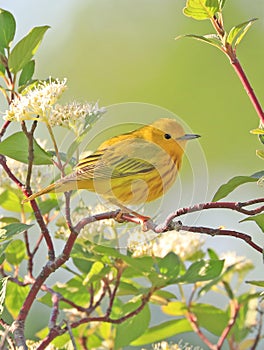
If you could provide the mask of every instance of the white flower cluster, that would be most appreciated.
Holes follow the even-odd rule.
[[[254,266],[251,260],[243,256],[239,256],[235,253],[237,252],[230,251],[228,252],[226,252],[220,255],[220,259],[224,259],[225,260],[224,265],[224,269],[226,269],[229,267],[234,265],[234,269],[233,271],[239,272],[243,272],[246,270],[252,269]]]
[[[23,95],[16,96],[4,116],[5,120],[13,121],[36,120],[47,123],[51,126],[60,126],[72,129],[77,134],[91,124],[105,112],[105,108],[99,108],[98,103],[93,104],[89,103],[79,103],[75,102],[65,105],[61,105],[56,103],[67,88],[66,79],[60,81],[59,79],[53,80],[49,79],[48,81],[41,82],[32,89]]]
[[[101,116],[107,110],[103,107],[99,109],[98,103],[93,104],[89,103],[82,103],[75,102],[63,105],[56,104],[53,109],[49,119],[50,126],[57,126],[55,125],[62,126],[68,128],[72,128],[76,133],[80,133],[82,127],[87,126],[85,124],[86,118],[97,118]]]
[[[50,114],[52,110],[52,106],[56,103],[66,89],[66,78],[62,81],[57,80],[53,81],[50,78],[49,81],[45,81],[40,83],[34,88],[24,95],[16,96],[11,104],[9,109],[4,116],[4,120],[14,121],[33,120],[37,120],[47,122],[49,118]]]
[[[86,225],[81,231],[79,238],[89,239],[92,242],[95,238],[98,242],[98,238],[111,240],[115,238],[115,223],[113,219],[105,220],[101,220],[92,222]],[[78,205],[72,213],[71,216],[73,224],[75,225],[84,218],[97,214],[109,211],[109,210],[101,204],[98,204],[93,207],[91,206],[87,207],[81,200]],[[67,226],[65,221],[63,219],[63,222],[59,219],[56,224],[59,228],[56,233],[57,237],[63,238],[67,238],[69,234]]]
[[[257,326],[258,322],[258,298],[253,298],[249,301],[248,305],[248,309],[246,314],[245,323],[245,327],[247,327],[249,328]]]
[[[154,239],[148,242],[140,244],[134,241],[130,241],[129,246],[129,250],[133,251],[133,256],[137,257],[140,256],[147,255],[159,257],[165,257],[169,252],[173,252],[178,255],[181,259],[186,260],[192,257],[195,253],[199,251],[204,242],[201,238],[199,234],[194,233],[185,231],[177,232],[179,231],[172,231],[165,233]]]
[[[177,344],[169,343],[165,341],[161,341],[160,343],[153,344],[152,348],[154,349],[152,350],[201,350],[203,349],[199,346],[195,346],[191,345],[188,343],[184,343],[181,341]],[[143,348],[142,350],[147,350]]]

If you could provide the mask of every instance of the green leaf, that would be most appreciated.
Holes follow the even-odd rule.
[[[176,302],[171,302],[166,305],[162,306],[162,311],[166,314],[172,316],[183,316],[186,314],[187,308],[186,304],[180,301],[174,301]]]
[[[82,307],[86,307],[89,305],[90,295],[86,286],[83,285],[83,280],[79,276],[75,276],[75,277],[71,279],[65,283],[58,283],[54,286],[52,287],[54,291],[58,293],[64,297],[64,298],[68,299]],[[52,307],[51,295],[48,293],[42,297],[38,300],[42,303],[51,307]],[[72,306],[65,302],[61,301],[60,304],[60,308],[63,309],[68,309],[72,308]]]
[[[203,284],[203,286],[200,290],[198,294],[198,296],[202,296],[203,295],[210,290],[216,285],[220,282],[224,281],[225,280],[225,276],[229,274],[236,268],[237,264],[238,263],[235,263],[229,266],[225,269],[224,269],[222,273],[214,278],[208,283],[207,284]]]
[[[220,40],[216,34],[201,35],[191,34],[184,34],[186,35],[181,35],[175,38],[177,40],[185,37],[194,39],[211,45],[220,49],[222,48],[222,44]]]
[[[246,283],[261,287],[264,287],[264,281],[250,280],[252,281],[246,281]]]
[[[177,299],[177,297],[172,293],[165,290],[156,290],[151,296],[150,301],[155,304],[162,305],[167,305],[170,300],[175,299]]]
[[[4,210],[20,213],[21,211],[21,199],[14,191],[10,190],[6,190],[0,194],[0,205]],[[32,209],[28,203],[27,202],[24,206],[24,211],[27,212],[32,212]]]
[[[186,319],[179,319],[175,320],[172,320],[165,322],[153,327],[148,329],[144,334],[137,339],[133,341],[130,345],[135,346],[139,346],[147,344],[152,344],[176,335],[181,334],[186,332],[190,332],[193,330],[188,320]]]
[[[144,333],[148,326],[150,321],[150,311],[148,305],[146,305],[142,311],[135,316],[130,318],[127,320],[116,326],[115,346],[114,349],[116,350],[128,345],[134,340],[141,336]]]
[[[177,279],[177,282],[190,283],[194,283],[200,281],[205,281],[213,279],[220,275],[224,265],[224,261],[222,260],[210,260],[206,261],[202,260],[200,261],[194,262],[188,269],[184,275]]]
[[[16,23],[14,18],[12,14],[6,10],[0,9],[0,46],[2,49],[5,48],[9,48],[10,44],[12,41],[14,37],[16,29]]]
[[[54,198],[50,198],[46,200],[38,200],[38,205],[43,216],[44,215],[48,213],[52,210],[54,209],[59,210],[60,208],[60,204],[58,200]]]
[[[96,245],[93,249],[94,252],[103,254],[105,256],[115,258],[119,258],[125,262],[136,270],[141,274],[145,273],[149,273],[151,270],[153,265],[153,261],[152,257],[145,256],[143,257],[134,258],[122,254],[117,250],[113,248],[104,246]]]
[[[104,265],[101,261],[96,261],[92,266],[88,273],[83,282],[84,285],[96,281],[107,274],[108,273],[104,273],[105,266]],[[108,269],[109,269],[110,272],[110,266]]]
[[[258,180],[258,178],[253,176],[236,176],[231,179],[226,183],[221,186],[220,187],[215,194],[212,200],[214,202],[221,200],[223,198],[224,198],[233,191],[239,186],[243,184],[253,182],[257,182]]]
[[[264,231],[264,214],[257,214],[259,215],[250,216],[238,222],[253,221],[259,226],[259,227],[262,231],[263,233]]]
[[[258,18],[254,18],[250,20],[249,20],[238,25],[232,28],[229,33],[227,37],[227,42],[231,44],[232,46],[236,47],[241,41],[251,26],[257,19]]]
[[[220,0],[219,3],[220,10],[222,10],[225,4],[226,0]]]
[[[1,243],[0,246],[0,265],[4,262],[5,258],[5,251],[7,247],[10,243],[12,241],[6,241],[8,242]]]
[[[0,220],[0,222],[7,224],[14,223],[18,223],[20,222],[19,219],[18,219],[14,217],[2,217]]]
[[[4,77],[5,75],[6,68],[4,66],[1,62],[1,56],[3,57],[0,52],[0,77]],[[5,91],[5,90],[1,85],[0,87],[0,91]]]
[[[139,294],[139,287],[134,281],[130,281],[128,280],[127,282],[121,281],[119,284],[118,292],[117,294],[118,296],[129,295],[135,295]]]
[[[42,40],[45,33],[49,28],[49,26],[39,26],[41,27],[36,27],[31,30],[25,37],[18,42],[11,52],[8,61],[9,68],[11,72],[15,74],[19,72],[32,58],[35,54]]]
[[[171,280],[175,280],[177,278],[180,271],[180,262],[179,258],[175,253],[171,252],[161,259],[158,263],[159,272],[167,278],[169,283]]]
[[[28,163],[28,140],[26,136],[23,132],[17,132],[4,139],[0,144],[0,153],[5,155],[11,158],[26,164]],[[34,156],[33,165],[45,165],[52,164],[52,162],[50,154],[40,147],[34,138],[33,144],[34,152]]]
[[[25,231],[26,230],[27,230],[34,225],[28,225],[21,223],[12,223],[10,224],[5,226],[0,229],[0,241],[3,241],[8,239],[15,235]]]
[[[6,294],[5,305],[5,306],[15,320],[17,316],[20,311],[23,304],[27,296],[30,289],[30,287],[28,286],[20,286],[15,283],[8,281]]]
[[[204,328],[213,334],[219,336],[228,324],[229,319],[228,314],[224,311],[212,305],[208,304],[193,304],[191,307],[191,311],[194,313],[197,318],[197,323],[198,323],[200,327]]]
[[[20,75],[19,82],[19,86],[26,85],[31,79],[34,73],[35,67],[35,61],[33,60],[31,60],[24,66]]]
[[[13,240],[8,246],[5,251],[5,256],[7,261],[12,265],[18,266],[26,257],[26,251],[25,244],[23,241],[19,240]]]
[[[208,253],[208,254],[210,258],[211,259],[219,259],[218,255],[217,254],[213,249],[209,248],[207,249]]]
[[[256,150],[256,154],[259,158],[264,159],[264,151],[262,150]]]
[[[218,11],[219,13],[219,0],[187,0],[186,5],[187,6],[183,9],[183,13],[187,16],[197,20],[202,20],[212,18]]]
[[[6,291],[7,283],[9,277],[4,277],[0,279],[0,316],[2,315],[4,308],[4,304],[6,295]]]

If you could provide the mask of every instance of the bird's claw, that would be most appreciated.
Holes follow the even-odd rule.
[[[126,221],[128,222],[132,222],[141,225],[142,229],[144,232],[149,230],[149,222],[151,222],[151,218],[150,217],[141,215],[137,213],[133,213],[133,215],[130,214],[122,211],[123,210],[120,210],[115,217],[115,219],[118,223],[122,223]]]

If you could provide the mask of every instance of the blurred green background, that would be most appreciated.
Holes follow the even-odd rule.
[[[135,121],[148,122],[152,117],[148,113],[161,110],[162,116],[169,110],[168,115],[175,113],[196,133],[201,134],[199,153],[195,167],[196,187],[204,193],[196,195],[192,193],[192,202],[197,203],[201,198],[209,200],[220,184],[225,182],[234,175],[248,175],[263,169],[262,161],[255,156],[255,150],[262,147],[256,137],[248,132],[258,126],[259,120],[239,80],[225,56],[218,50],[208,45],[189,39],[173,40],[177,35],[190,33],[204,34],[213,32],[209,21],[195,21],[182,15],[185,0],[59,0],[53,1],[23,0],[0,1],[0,7],[12,12],[17,20],[17,40],[23,36],[34,26],[49,24],[51,28],[47,33],[37,55],[37,66],[36,77],[43,78],[50,76],[68,79],[68,89],[63,98],[64,102],[75,100],[94,102],[99,101],[100,106],[109,106],[121,103],[136,102],[139,109],[135,108]],[[264,59],[263,35],[264,31],[264,0],[231,0],[226,2],[224,15],[226,29],[254,17],[259,18],[238,48],[238,56],[260,101],[264,101],[263,87],[264,75],[263,65]],[[235,224],[238,220],[233,214],[215,214],[209,213],[200,215],[197,222],[213,226],[223,225],[255,235],[254,239],[261,244],[262,236],[253,223]],[[261,257],[243,243],[231,238],[208,238],[207,243],[221,251],[233,249],[240,255],[245,255],[261,265]],[[263,195],[263,189],[250,184],[229,197],[230,200],[243,200]],[[125,113],[126,109],[118,106],[108,108],[112,111],[118,110],[115,122],[122,119],[121,112]],[[188,179],[188,162],[186,162],[181,183]],[[144,118],[144,106],[140,114],[141,103],[151,105]],[[251,278],[259,277],[261,266],[252,273]],[[191,144],[189,153],[197,151],[197,144]],[[2,104],[1,112],[6,108]]]
[[[67,76],[69,89],[65,95],[64,101],[78,100],[99,101],[101,105],[106,106],[123,102],[140,102],[157,105],[171,111],[183,119],[196,132],[202,135],[201,143],[209,165],[209,170],[214,176],[220,171],[226,174],[243,172],[250,173],[261,168],[261,162],[254,156],[255,150],[259,145],[257,139],[249,134],[249,130],[258,126],[258,118],[245,92],[227,59],[220,51],[207,45],[189,39],[173,40],[176,36],[186,33],[195,33],[200,34],[211,33],[212,29],[209,21],[195,21],[182,15],[185,0],[104,0],[72,1],[68,0],[46,1],[13,0],[0,2],[0,6],[12,12],[17,20],[19,37],[25,35],[32,26],[48,24],[51,28],[46,35],[37,56],[37,77],[44,78],[50,76],[63,78]],[[227,29],[252,17],[260,17],[238,49],[238,55],[259,98],[263,101],[263,72],[264,50],[263,45],[264,17],[264,4],[262,0],[233,0],[227,2],[225,9],[225,20]]]

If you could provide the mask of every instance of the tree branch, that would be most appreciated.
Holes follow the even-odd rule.
[[[232,299],[231,301],[230,299],[230,316],[229,321],[218,340],[216,349],[219,350],[222,348],[223,344],[235,323],[240,309],[240,306],[237,300],[236,299]]]

